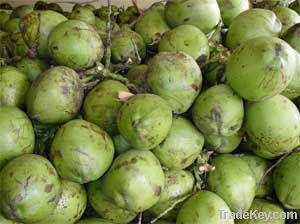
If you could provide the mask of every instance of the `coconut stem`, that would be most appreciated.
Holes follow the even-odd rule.
[[[138,224],[142,224],[143,217],[143,213],[141,212],[139,215],[139,217]]]
[[[105,59],[105,67],[108,68],[109,68],[111,60],[111,4],[110,0],[107,0],[108,10],[108,14],[106,26],[107,36],[106,46]]]
[[[180,198],[172,203],[170,207],[169,207],[156,217],[157,218],[152,219],[150,223],[152,224],[156,222],[168,213],[175,208],[176,205],[184,201],[192,195],[192,193],[191,193],[187,195],[181,198]]]

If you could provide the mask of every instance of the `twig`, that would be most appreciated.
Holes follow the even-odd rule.
[[[138,224],[142,224],[143,215],[142,211],[139,216],[139,219]]]
[[[109,68],[110,64],[111,56],[111,4],[110,0],[107,0],[108,10],[108,16],[106,25],[107,37],[106,45],[105,62],[105,68]]]
[[[138,53],[138,48],[135,42],[131,39],[131,41],[134,47],[134,51],[137,57],[137,64],[140,64],[141,62],[141,58],[139,52]]]
[[[184,201],[192,195],[192,194],[193,193],[189,194],[173,202],[171,206],[169,207],[155,218],[151,220],[150,224],[151,223],[152,224],[156,222],[168,213],[175,208],[176,205]]]
[[[263,181],[268,174],[274,169],[286,158],[293,153],[296,152],[300,151],[300,148],[297,148],[295,149],[290,152],[286,153],[267,170],[264,174],[260,180],[259,185],[259,186],[263,184]]]
[[[141,14],[141,12],[138,6],[137,0],[132,0],[132,3],[133,5],[136,9],[139,14]]]

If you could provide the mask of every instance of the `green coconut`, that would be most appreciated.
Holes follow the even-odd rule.
[[[59,25],[55,27],[49,36],[48,41],[48,49],[51,56],[58,64],[67,66],[76,70],[82,70],[91,67],[102,59],[104,51],[102,42],[100,37],[92,26],[82,21],[78,20],[69,20],[59,24]]]
[[[284,41],[275,37],[268,37],[258,37],[248,41],[242,46],[235,51],[233,53],[229,59],[226,68],[225,75],[229,85],[242,97],[247,100],[256,101],[265,100],[282,92],[289,84],[297,72],[298,67],[298,57],[297,52]]]
[[[56,66],[58,67],[53,67],[47,70],[38,76],[34,81],[29,89],[26,100],[26,105],[28,114],[31,118],[40,122],[44,124],[52,124],[63,123],[75,117],[79,111],[82,103],[83,95],[83,87],[78,75],[75,71],[67,67],[61,66]]]
[[[300,168],[299,164],[300,164],[300,152],[295,152],[290,155],[286,158],[275,168],[273,178],[275,192],[277,197],[284,207],[288,209],[300,209],[300,181],[299,176]]]
[[[184,1],[178,0],[168,1],[166,4],[165,13],[166,19],[168,23],[171,27],[175,27],[184,24],[193,25],[197,27],[206,34],[213,30],[217,26],[221,19],[220,9],[216,0],[188,0]]]
[[[102,82],[92,89],[86,97],[84,101],[83,109],[85,116],[86,120],[87,120],[98,125],[112,136],[118,134],[117,120],[117,116],[120,109],[123,103],[123,102],[119,100],[118,96],[119,92],[129,92],[128,88],[120,82],[112,80],[107,80]]]
[[[148,65],[144,64],[139,64],[141,65],[136,65],[131,67],[127,73],[126,76],[128,78],[129,82],[135,85],[138,89],[142,91],[142,92],[147,90],[147,80],[146,75],[148,67]]]
[[[298,23],[300,23],[300,17],[298,14],[298,13],[291,9],[284,7],[276,7],[271,10],[276,14],[277,18],[281,21],[282,27],[281,34],[284,34],[289,28]]]
[[[190,121],[185,118],[181,117],[174,117],[171,128],[167,136],[163,142],[153,150],[153,152],[163,165],[171,169],[183,169],[191,165],[197,158],[200,154],[202,150],[204,144],[204,140],[203,136],[193,125]]]
[[[89,202],[98,215],[107,220],[109,220],[117,224],[122,224],[127,223],[133,220],[137,215],[137,213],[129,211],[119,207],[109,198],[102,192],[102,183],[101,179],[96,181],[88,184],[88,192]]]
[[[223,220],[221,217],[221,211],[225,213],[231,213],[230,209],[223,199],[216,194],[209,191],[203,190],[196,193],[184,203],[178,214],[176,224],[190,224],[194,223],[209,224],[234,224],[234,220],[230,219]]]
[[[197,27],[192,25],[181,25],[171,30],[164,33],[159,43],[159,47],[158,48],[159,52],[164,51],[181,51],[191,56],[200,63],[204,63],[209,59],[210,49],[208,44],[208,40],[204,33]]]
[[[158,202],[164,187],[165,181],[165,177],[161,166],[157,158],[150,151],[136,150],[130,150],[118,156],[114,161],[109,170],[103,178],[103,192],[107,197],[111,198],[113,203],[119,207],[134,212],[141,212],[148,209]]]
[[[195,102],[192,111],[192,116],[194,123],[198,128],[201,132],[207,135],[214,135],[229,136],[237,133],[240,129],[242,125],[244,116],[244,108],[242,99],[227,85],[221,84],[209,88],[201,94],[199,96]]]
[[[255,153],[264,158],[271,159],[275,158],[294,149],[296,147],[300,145],[299,135],[300,133],[300,114],[295,104],[285,97],[281,95],[277,95],[267,100],[258,102],[248,102],[246,106],[245,129],[248,135],[249,139],[258,145],[260,149],[259,151],[255,151]]]
[[[132,97],[122,105],[118,115],[117,122],[118,128],[120,133],[128,143],[132,146],[137,149],[146,150],[153,149],[163,141],[167,135],[171,127],[172,121],[172,112],[171,108],[165,100],[158,96],[153,94],[139,94]]]
[[[220,8],[222,19],[225,25],[225,26],[229,27],[234,18],[238,16],[241,13],[249,9],[251,5],[249,0],[217,0],[218,4]]]
[[[131,149],[132,148],[122,136],[123,135],[117,135],[113,137],[113,139],[115,150],[115,154],[118,155],[119,155]]]
[[[21,5],[17,7],[12,11],[12,12],[10,17],[13,18],[22,18],[28,14],[30,14],[34,9],[33,5]]]
[[[251,39],[262,36],[271,37],[275,37],[279,35],[282,29],[282,26],[280,21],[277,17],[275,13],[269,10],[263,9],[251,9],[246,11],[245,11],[240,14],[234,18],[229,27],[228,32],[226,36],[226,46],[230,48],[230,49],[234,49]],[[254,45],[256,41],[252,41]]]
[[[8,13],[4,11],[0,11],[0,29],[3,30],[5,26],[5,24],[10,18],[10,14],[8,14]]]
[[[69,19],[74,20],[80,20],[87,23],[87,24],[94,25],[95,25],[96,19],[95,14],[94,16],[93,10],[92,10],[87,7],[81,6],[82,7],[77,7],[73,10],[72,11],[70,15]]]
[[[26,154],[18,157],[10,161],[0,172],[0,182],[1,186],[0,191],[0,203],[2,211],[6,217],[14,221],[28,223],[38,222],[47,217],[53,212],[59,200],[61,193],[61,185],[57,174],[54,168],[50,162],[42,156],[30,154]]]
[[[77,183],[65,180],[61,180],[61,186],[62,192],[60,198],[56,207],[54,211],[46,218],[39,222],[35,224],[72,224],[79,220],[83,214],[86,207],[87,201],[87,197],[86,192],[83,186]]]
[[[256,185],[256,181],[253,172],[245,161],[237,156],[233,155],[225,154],[227,155],[220,155],[216,157],[212,160],[212,165],[216,169],[210,173],[209,173],[207,181],[208,185],[208,189],[214,192],[220,196],[228,205],[233,212],[243,211],[247,211],[250,207],[255,196]]]
[[[112,61],[115,63],[121,63],[138,64],[145,58],[146,54],[146,46],[144,42],[142,37],[137,33],[127,28],[121,30],[113,35],[111,43],[111,47]]]
[[[168,209],[177,201],[183,198],[192,193],[195,181],[193,176],[190,172],[182,170],[169,170],[165,172],[165,185],[160,197],[159,201],[153,206],[148,211],[155,217],[157,217]],[[174,208],[161,218],[171,220],[176,220],[178,212],[182,205],[182,203],[177,204]]]
[[[101,19],[97,17],[96,16],[95,24],[95,28],[97,32],[100,36],[103,42],[105,43],[107,40],[107,21],[105,19]],[[111,21],[111,34],[113,34],[119,31],[120,29],[119,25],[114,21]]]
[[[161,52],[152,58],[148,65],[147,75],[147,85],[153,93],[158,95],[165,99],[169,104],[171,106],[174,113],[179,114],[186,112],[191,106],[199,93],[201,89],[202,83],[202,76],[201,71],[195,60],[190,56],[185,53],[181,52],[173,52]]]
[[[243,133],[242,132],[238,132],[234,134],[229,136],[213,135],[204,135],[205,143],[205,147],[210,150],[213,150],[219,153],[230,153],[234,151],[239,145],[241,142],[243,137]]]
[[[24,57],[16,64],[16,67],[27,76],[30,81],[34,81],[40,74],[49,68],[49,66],[47,63],[40,59],[36,58]]]
[[[21,155],[26,154],[33,153],[34,149],[35,141],[35,137],[32,125],[26,114],[18,108],[9,106],[0,106],[0,143],[1,147],[0,152],[0,169],[8,162],[12,159]]]
[[[256,180],[256,197],[262,198],[266,196],[270,196],[272,194],[273,190],[273,183],[271,174],[265,175],[271,165],[270,162],[264,159],[254,155],[246,154],[245,155],[241,155],[241,157],[248,165],[252,171],[254,176]]]
[[[279,205],[274,203],[274,202],[261,199],[255,199],[252,204],[249,210],[249,214],[258,214],[264,213],[264,214],[263,218],[259,218],[259,215],[253,216],[252,215],[252,219],[248,218],[249,219],[245,219],[239,218],[241,219],[236,219],[235,223],[238,224],[253,224],[251,223],[260,224],[286,224],[285,219],[280,218],[280,217],[276,219],[272,218],[273,215],[270,214],[283,214],[284,212],[283,208]],[[267,215],[267,216],[271,215],[271,217],[267,220],[265,216]]]
[[[61,177],[68,180],[76,182],[81,184],[96,180],[102,176],[112,163],[114,152],[114,148],[112,140],[106,132],[96,125],[84,120],[75,119],[75,120],[70,121],[61,127],[55,135],[51,147],[51,151],[50,153],[51,159]]]
[[[25,74],[15,67],[9,66],[5,66],[0,68],[0,90],[1,88],[0,97],[0,106],[15,106],[20,107],[24,105],[25,97],[28,90],[30,86],[30,82]]]
[[[292,26],[282,35],[282,39],[284,40],[289,44],[296,50],[300,53],[300,23],[298,23]]]
[[[48,37],[52,30],[59,24],[67,20],[63,15],[54,11],[46,10],[48,11],[35,11],[22,18],[20,24],[21,32],[25,41],[30,48],[35,50],[38,54],[38,56],[44,58],[49,56],[48,45]]]
[[[165,8],[164,4],[160,3],[157,3],[153,5],[139,18],[135,25],[135,31],[141,35],[144,40],[145,44],[149,47],[155,48],[155,44],[159,42],[160,37],[162,34],[170,29],[165,19],[164,12],[164,8]]]

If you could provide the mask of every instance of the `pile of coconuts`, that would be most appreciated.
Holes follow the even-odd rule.
[[[171,0],[156,2],[147,9],[141,9],[135,0],[128,8],[108,4],[97,8],[90,4],[73,4],[72,11],[66,11],[58,4],[39,1],[31,5],[23,5],[13,8],[7,2],[0,5],[0,224],[219,224],[300,224],[300,218],[300,51],[300,0],[262,0],[258,1],[238,0]],[[292,212],[294,219],[261,219],[223,218],[220,212],[233,213],[246,211],[272,213]]]

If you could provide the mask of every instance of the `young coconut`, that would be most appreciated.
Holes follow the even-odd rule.
[[[60,176],[65,179],[82,184],[95,180],[101,177],[109,167],[113,159],[114,151],[113,143],[109,135],[98,126],[87,121],[77,119],[68,122],[59,129],[54,138],[51,147],[50,157]],[[72,160],[68,159],[72,157]]]
[[[220,84],[209,88],[201,94],[199,96],[195,102],[192,111],[192,117],[194,123],[203,134],[210,135],[229,136],[237,133],[241,129],[243,121],[244,115],[244,110],[243,101],[229,86],[224,84]]]
[[[128,223],[134,219],[137,215],[137,213],[129,211],[117,206],[115,203],[102,192],[102,182],[100,179],[96,181],[89,183],[88,188],[88,194],[89,202],[98,215],[103,218],[107,220],[109,220],[116,224],[119,224]]]
[[[37,58],[23,57],[16,65],[16,67],[22,72],[27,75],[27,76],[30,81],[34,81],[37,77],[39,75],[50,67],[49,66],[46,62]]]
[[[37,53],[39,57],[46,58],[50,56],[48,50],[48,37],[51,31],[59,24],[68,19],[62,15],[54,11],[46,10],[48,11],[35,11],[22,18],[20,23],[20,27],[23,38],[33,53],[33,54]]]
[[[277,17],[275,13],[269,10],[263,9],[251,9],[246,11],[245,11],[238,15],[231,23],[228,30],[226,37],[226,46],[231,49],[235,49],[244,43],[248,40],[261,36],[272,37],[276,37],[280,34],[282,27],[280,20]],[[257,41],[253,41],[252,40],[253,44]],[[260,59],[262,58],[258,57]]]
[[[26,154],[33,153],[34,149],[35,141],[35,137],[32,125],[29,119],[25,113],[19,109],[15,107],[5,106],[0,106],[0,143],[1,147],[0,152],[0,170],[8,162],[12,159],[21,155]]]
[[[80,20],[90,25],[94,26],[96,22],[96,18],[92,10],[87,7],[82,6],[78,6],[80,7],[77,7],[73,10],[72,11],[70,15],[69,19],[74,20]]]
[[[188,0],[184,1],[178,0],[168,1],[166,5],[165,12],[166,19],[168,23],[171,27],[175,27],[184,24],[193,25],[197,27],[206,34],[213,30],[217,26],[221,19],[220,9],[216,0]]]
[[[186,112],[191,106],[199,93],[201,89],[202,83],[202,76],[201,71],[198,65],[194,59],[190,56],[185,53],[181,52],[161,52],[152,58],[148,65],[148,69],[146,74],[147,80],[147,85],[153,93],[158,95],[165,99],[169,104],[171,106],[174,113],[179,114]]]
[[[103,192],[107,197],[111,198],[113,203],[117,206],[136,213],[144,211],[148,209],[158,202],[164,187],[165,181],[165,177],[161,166],[157,158],[153,154],[152,152],[143,150],[130,150],[118,156],[114,161],[108,172],[105,175],[103,179]]]
[[[154,148],[153,152],[163,165],[171,169],[183,169],[191,165],[197,158],[200,154],[202,150],[204,144],[204,140],[203,136],[193,125],[190,121],[185,118],[181,117],[174,117],[173,120],[172,125],[168,134],[164,141],[158,146]]]
[[[285,33],[289,28],[298,23],[300,23],[300,17],[298,14],[298,13],[291,9],[284,7],[276,7],[271,10],[276,14],[277,18],[281,21],[282,27],[281,31],[281,35]]]
[[[288,209],[300,209],[300,181],[299,176],[300,168],[299,163],[300,165],[300,152],[294,152],[286,158],[278,165],[274,171],[273,179],[275,192],[277,197],[284,207]]]
[[[234,220],[230,219],[223,220],[220,215],[220,211],[223,211],[225,213],[231,213],[230,209],[223,199],[213,192],[202,190],[195,194],[184,203],[178,214],[176,224],[190,224],[194,223],[209,224],[234,224]]]
[[[167,135],[171,127],[172,121],[172,112],[171,108],[165,100],[158,96],[153,94],[140,94],[130,97],[122,106],[118,115],[117,122],[118,128],[120,133],[128,143],[136,149],[147,150],[153,149],[163,141]]]
[[[26,154],[18,157],[12,160],[1,170],[0,175],[1,184],[0,193],[0,202],[1,210],[7,218],[17,222],[26,223],[35,223],[49,216],[54,210],[59,200],[61,193],[61,185],[56,171],[50,162],[42,156],[31,154]]]
[[[30,82],[26,75],[18,69],[14,67],[10,66],[5,66],[0,68],[0,90],[1,88],[0,97],[0,106],[13,106],[20,107],[24,106],[25,97],[28,90],[30,86]]]
[[[50,34],[48,40],[48,49],[51,56],[58,64],[67,66],[73,69],[78,70],[83,70],[91,67],[102,59],[104,51],[103,45],[100,37],[93,27],[80,20],[68,20],[57,25]]]
[[[220,196],[228,205],[233,212],[243,211],[247,211],[250,207],[255,196],[256,185],[256,181],[253,172],[245,161],[237,156],[228,154],[224,155],[220,155],[216,157],[212,160],[212,164],[215,168],[215,170],[209,173],[207,181],[208,185],[208,189],[214,192]]]
[[[13,18],[22,18],[28,14],[30,14],[34,9],[33,5],[21,5],[17,7],[12,11],[12,12],[10,17]]]
[[[258,101],[265,100],[282,92],[289,84],[297,72],[298,67],[298,56],[296,51],[284,41],[278,38],[274,37],[261,36],[248,41],[234,52],[230,57],[226,66],[225,75],[229,85],[243,98],[250,101]]]
[[[80,219],[84,212],[86,207],[87,201],[87,197],[86,192],[83,186],[77,183],[65,180],[61,180],[61,186],[62,192],[60,198],[56,207],[52,213],[47,217],[41,221],[34,224],[73,224]]]
[[[254,151],[261,157],[271,159],[275,158],[285,153],[292,151],[296,147],[300,145],[299,134],[300,136],[300,114],[294,103],[287,98],[281,95],[277,95],[267,100],[258,102],[248,102],[246,105],[245,130],[247,133],[250,140],[259,146],[260,151]]]

